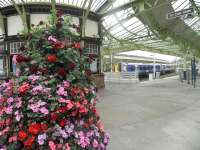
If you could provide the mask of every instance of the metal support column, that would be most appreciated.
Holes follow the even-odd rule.
[[[196,87],[196,60],[195,55],[191,62],[192,78],[192,84],[194,87],[195,89]]]

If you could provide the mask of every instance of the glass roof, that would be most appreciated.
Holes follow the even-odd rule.
[[[90,10],[94,12],[97,12],[101,14],[106,14],[102,20],[103,27],[106,37],[103,37],[107,40],[112,38],[112,43],[108,41],[104,41],[105,46],[112,46],[116,47],[122,42],[120,41],[125,41],[133,44],[140,45],[144,45],[149,48],[167,51],[179,51],[180,47],[171,43],[171,38],[164,41],[159,38],[155,32],[151,28],[146,25],[137,17],[138,15],[136,7],[131,4],[139,2],[136,0],[91,0],[92,4]],[[197,10],[195,10],[195,15],[185,18],[181,18],[190,28],[200,35],[199,31],[200,23],[200,19],[197,14]],[[193,7],[190,0],[165,0],[164,4],[165,3],[171,4],[172,8],[176,11]],[[81,8],[87,9],[89,4],[90,0],[56,0],[56,3],[68,5],[76,7]],[[50,3],[52,0],[14,0],[19,4],[23,2],[28,3]],[[151,10],[157,9],[155,3],[159,6],[159,2],[163,2],[163,0],[144,0],[146,5],[151,5],[152,1],[155,4],[150,7]],[[0,7],[4,7],[12,5],[12,0],[0,0]],[[193,0],[198,9],[200,8],[200,0]],[[113,13],[112,10],[116,10]],[[111,13],[107,13],[110,11]]]
[[[199,16],[195,15],[190,18],[183,18],[181,19],[185,21],[184,22],[194,30],[198,32],[200,31],[199,28],[200,30],[199,26],[200,28],[200,20]],[[179,11],[185,9],[192,8],[192,6],[189,0],[178,0],[174,2],[172,2],[172,5],[175,11]],[[198,8],[200,5],[200,0],[194,0],[195,3]]]
[[[56,3],[60,4],[64,4],[73,6],[81,8],[87,8],[89,4],[89,0],[56,0]],[[93,0],[91,7],[91,9],[90,10],[94,12],[98,10],[107,0]],[[16,3],[20,4],[24,1],[26,3],[49,3],[52,1],[50,0],[15,0]],[[10,0],[0,0],[0,7],[4,7],[12,5],[12,1]]]
[[[164,41],[160,39],[153,33],[149,27],[143,24],[141,20],[136,16],[138,15],[134,10],[133,6],[128,7],[130,8],[120,10],[104,17],[103,25],[107,33],[109,33],[109,36],[113,37],[117,40],[121,41],[130,41],[128,42],[138,45],[136,44],[141,44],[146,46],[147,47],[155,49],[160,49],[168,51],[178,51],[182,49],[177,45],[173,45],[171,41],[173,41],[171,39],[167,39]],[[198,33],[199,33],[200,28],[200,19],[195,12],[195,15],[187,18],[181,18],[189,27]],[[171,2],[172,8],[173,6],[174,11],[178,11],[192,7],[190,0],[177,0]],[[116,7],[118,7],[131,1],[125,0],[125,2],[116,1],[112,6],[112,9]],[[107,47],[108,44],[115,47],[116,47],[116,45],[117,41],[111,43],[105,42]],[[194,1],[198,8],[200,4],[200,0],[194,0]],[[164,2],[169,4],[169,1]],[[152,9],[156,9],[156,7],[154,8],[150,8]],[[157,0],[158,3],[159,0]]]

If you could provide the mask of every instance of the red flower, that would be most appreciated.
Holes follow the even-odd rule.
[[[59,123],[61,127],[64,127],[65,126],[67,121],[64,119],[62,119]]]
[[[16,60],[18,63],[24,62],[23,61],[23,56],[19,55],[17,55]]]
[[[68,110],[72,109],[74,105],[71,100],[67,100],[66,103],[67,101],[67,108]]]
[[[94,121],[93,118],[89,118],[88,122],[91,126],[92,125]]]
[[[93,59],[98,56],[95,54],[90,54],[87,56],[91,59]]]
[[[18,89],[19,93],[22,95],[23,95],[30,89],[30,85],[27,83],[23,83],[23,85],[21,85]]]
[[[32,136],[32,137],[28,139],[28,140],[24,142],[24,146],[27,147],[31,147],[35,140],[35,136]]]
[[[56,15],[58,17],[60,17],[64,15],[64,12],[60,10],[57,10]]]
[[[30,71],[32,74],[36,74],[38,70],[39,69],[35,66],[31,66],[33,67],[30,67]]]
[[[30,57],[24,57],[24,62],[28,62],[32,59]]]
[[[83,127],[84,125],[84,128],[89,128],[89,124],[88,123],[84,123]]]
[[[86,99],[84,99],[83,102],[84,105],[87,105],[88,104],[88,100]]]
[[[12,120],[9,118],[8,118],[4,120],[6,125],[8,126],[12,124]]]
[[[64,113],[68,110],[67,106],[63,107],[60,107],[56,110],[60,113]]]
[[[76,107],[79,108],[80,108],[81,105],[80,102],[76,102]]]
[[[76,66],[77,65],[73,63],[69,63],[68,65],[68,69],[71,70],[75,68]]]
[[[17,55],[16,59],[17,63],[28,62],[32,59],[31,58],[22,56],[23,55]]]
[[[51,113],[51,119],[54,121],[56,121],[58,118],[57,114],[55,113]]]
[[[92,63],[95,59],[96,55],[94,54],[89,54],[88,57],[87,61],[90,63]]]
[[[71,114],[71,116],[76,116],[78,112],[77,111],[73,111]]]
[[[28,137],[27,133],[22,130],[18,132],[18,137],[19,141],[23,141]]]
[[[45,132],[46,130],[47,132],[48,127],[46,123],[42,123],[41,126],[41,130]]]
[[[16,142],[17,141],[17,137],[18,136],[14,135],[8,138],[10,139],[9,140],[8,139],[9,143]]]
[[[74,97],[76,97],[79,93],[79,95],[83,95],[84,93],[81,91],[82,90],[76,87],[75,87],[71,89],[71,96]]]
[[[62,42],[58,41],[54,43],[53,48],[54,50],[63,49],[65,46]]]
[[[74,44],[74,48],[78,50],[82,49],[81,48],[81,44],[78,42]]]
[[[86,70],[85,71],[86,76],[91,76],[92,73],[91,70],[88,69]]]
[[[57,58],[57,56],[53,54],[51,56],[50,54],[47,58],[48,61],[52,63],[55,62],[56,62]]]
[[[87,107],[86,109],[82,104],[79,110],[80,113],[87,113],[88,111]]]
[[[40,132],[41,128],[41,125],[37,123],[34,123],[30,125],[28,129],[29,133],[33,134],[31,135],[36,135]]]
[[[65,69],[63,68],[59,68],[57,71],[58,75],[63,76],[63,78],[66,74],[67,73]]]
[[[103,122],[99,122],[98,121],[97,126],[100,131],[104,131],[104,127],[102,123]]]
[[[40,73],[47,74],[48,73],[48,69],[46,68],[41,68],[38,70],[42,72]]]

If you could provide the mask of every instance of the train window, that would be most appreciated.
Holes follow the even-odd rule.
[[[156,66],[156,69],[160,69],[160,66]]]
[[[128,72],[135,71],[135,66],[133,65],[127,65],[127,70]]]

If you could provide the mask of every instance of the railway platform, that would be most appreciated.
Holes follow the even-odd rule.
[[[102,101],[98,104],[101,116],[105,125],[105,129],[111,134],[111,142],[109,146],[109,150],[200,150],[200,141],[199,143],[200,135],[200,85],[195,89],[190,85],[180,82],[177,76],[175,77],[170,77],[165,79],[161,79],[153,81],[148,81],[132,84],[125,84],[107,83],[106,88],[100,91],[100,94]]]

